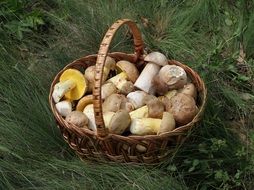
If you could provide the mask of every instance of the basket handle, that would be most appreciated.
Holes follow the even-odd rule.
[[[126,19],[122,19],[118,20],[109,28],[102,41],[98,52],[97,57],[95,73],[95,81],[93,91],[94,102],[93,100],[94,110],[95,121],[97,128],[97,136],[101,137],[105,137],[108,135],[108,131],[105,127],[104,121],[103,118],[102,106],[101,93],[101,89],[103,73],[106,57],[108,53],[109,46],[116,32],[122,25],[127,24],[130,29],[131,29],[133,36],[134,39],[135,55],[136,56],[135,61],[136,61],[142,56],[143,52],[143,42],[141,34],[136,24],[132,20]]]

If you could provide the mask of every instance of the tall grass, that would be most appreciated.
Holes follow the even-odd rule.
[[[180,189],[251,189],[254,185],[252,181],[254,165],[253,150],[253,124],[254,120],[253,105],[253,56],[251,43],[253,14],[251,11],[243,12],[241,8],[245,6],[253,8],[251,1],[240,1],[236,4],[229,1],[171,1],[167,0],[157,1],[142,1],[138,0],[124,1],[111,1],[99,0],[89,1],[52,1],[50,5],[53,9],[44,12],[50,23],[47,33],[36,32],[25,35],[23,40],[17,41],[4,32],[0,37],[1,43],[0,82],[0,189]],[[47,98],[50,84],[57,71],[69,62],[79,57],[97,52],[102,38],[108,27],[119,18],[130,18],[136,21],[142,32],[147,50],[157,50],[165,53],[168,57],[182,61],[196,69],[205,81],[208,88],[208,100],[203,120],[200,126],[191,132],[187,141],[174,151],[170,157],[162,163],[156,166],[139,166],[109,163],[81,162],[63,140],[55,124],[54,119],[49,107]],[[133,52],[131,38],[127,28],[123,28],[116,36],[111,46],[111,51]],[[246,64],[249,69],[247,73],[240,72],[236,66],[240,43],[243,43],[246,54]]]

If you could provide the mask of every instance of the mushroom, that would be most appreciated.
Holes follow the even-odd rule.
[[[103,84],[101,88],[101,97],[103,101],[105,99],[112,94],[117,92],[117,88],[116,87],[113,83],[109,82],[104,84]]]
[[[187,75],[184,69],[178,66],[174,65],[166,65],[162,67],[159,72],[159,78],[163,83],[167,84],[168,88],[171,89],[178,89],[183,87],[187,82]]]
[[[66,69],[61,75],[59,80],[61,81],[55,85],[54,88],[52,96],[54,100],[56,103],[60,101],[60,99],[64,96],[71,101],[80,99],[86,92],[87,90],[87,82],[85,78],[81,72],[75,69]]]
[[[171,109],[171,104],[170,99],[165,96],[159,96],[158,99],[163,103],[164,107],[165,110],[168,111],[169,111],[170,107]]]
[[[177,94],[177,90],[172,90],[168,91],[165,95],[169,100]]]
[[[161,80],[159,75],[157,73],[157,76],[156,74],[152,80],[152,85],[153,85],[156,92],[156,94],[160,95],[164,95],[169,89],[168,85],[162,80]]]
[[[76,110],[79,111],[83,111],[84,109],[88,104],[92,104],[93,102],[93,95],[89,95],[85,96],[79,100],[76,106]]]
[[[144,61],[151,62],[159,65],[164,66],[168,64],[168,61],[165,55],[159,52],[153,52],[149,53],[149,54],[145,56]]]
[[[146,65],[142,71],[138,78],[134,84],[135,87],[146,92],[150,94],[155,94],[155,90],[153,85],[152,82],[153,79],[155,75],[157,75],[159,71],[161,66],[151,62],[150,62],[146,64]]]
[[[127,76],[128,76],[128,80],[130,80],[134,84],[137,79],[139,75],[139,71],[138,70],[134,64],[130,62],[125,60],[121,60],[116,63],[116,68],[119,74],[121,72],[126,72]]]
[[[70,112],[66,117],[65,120],[69,123],[73,124],[80,128],[84,127],[88,128],[87,127],[89,121],[87,117],[83,112],[79,111],[74,111]]]
[[[175,121],[172,113],[167,112],[163,112],[163,115],[161,123],[160,128],[157,134],[158,134],[158,135],[163,133],[173,131],[171,130],[175,129]]]
[[[124,95],[120,94],[111,94],[110,96],[106,98],[102,105],[103,109],[103,112],[116,112],[121,109],[123,109],[127,111],[131,111],[133,110],[133,106],[127,99]]]
[[[119,135],[123,133],[129,126],[131,122],[131,120],[130,116],[128,112],[124,110],[120,110],[113,114],[111,113],[108,114],[109,119],[105,119],[107,120],[110,120],[108,124],[108,121],[107,121],[107,125],[104,126],[109,129],[109,132],[115,134],[119,134]],[[107,116],[106,114],[105,118]]]
[[[136,118],[138,119],[133,119],[130,126],[130,132],[135,135],[152,135],[157,134],[158,130],[159,131],[162,119],[148,118]]]
[[[144,104],[145,106],[145,101],[144,101],[146,96],[149,95],[146,92],[142,91],[133,91],[135,92],[130,92],[127,96],[127,97],[132,104],[134,105],[135,109],[142,107]]]
[[[131,81],[127,81],[128,76],[127,75],[125,72],[121,72],[121,73],[109,79],[108,81],[113,83],[120,92],[120,93],[125,94],[127,94],[134,90],[134,86],[132,82]]]
[[[155,99],[153,100],[152,100],[147,104],[148,108],[148,117],[153,118],[157,118],[161,119],[164,111],[164,105],[159,99]]]
[[[116,112],[107,112],[103,113],[103,118],[105,127],[108,128],[110,122],[115,113]]]
[[[194,98],[188,95],[182,93],[178,93],[177,95],[171,98],[171,107],[169,110],[173,115],[175,120],[178,125],[184,125],[188,123],[194,118],[198,111]]]
[[[66,100],[59,102],[55,104],[56,108],[56,109],[60,115],[66,117],[72,110],[72,105],[70,101]]]
[[[148,116],[148,106],[145,106],[141,107],[131,112],[130,111],[130,115],[131,119],[142,118],[147,118]]]
[[[87,105],[84,109],[83,112],[87,117],[89,121],[88,124],[88,128],[94,131],[98,130],[97,129],[95,121],[94,113],[94,109],[93,104],[91,104]]]
[[[197,91],[195,85],[193,83],[189,83],[185,85],[184,85],[183,89],[180,89],[179,92],[187,95],[192,96],[196,101],[197,95]]]

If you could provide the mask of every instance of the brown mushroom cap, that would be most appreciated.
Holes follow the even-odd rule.
[[[128,112],[124,110],[120,110],[116,112],[113,116],[109,124],[109,126],[108,128],[110,133],[118,134],[122,134],[129,126],[131,122],[131,120],[130,116]]]
[[[106,98],[102,105],[103,109],[103,112],[116,112],[121,108],[122,104],[122,102],[127,102],[127,98],[123,95],[119,94],[112,94]]]
[[[89,121],[87,117],[83,112],[79,111],[74,111],[70,112],[66,117],[65,120],[69,123],[76,125],[78,127],[83,128],[81,127],[86,127],[87,129],[88,123]]]
[[[160,100],[156,99],[149,101],[147,105],[148,107],[148,117],[153,118],[160,118],[161,120],[164,110],[164,105]]]
[[[169,86],[162,80],[158,74],[153,78],[152,83],[153,84],[155,91],[156,89],[156,94],[160,95],[164,95],[169,89]]]
[[[171,98],[171,107],[169,111],[173,114],[175,120],[178,125],[184,125],[188,123],[194,118],[197,113],[198,110],[194,99],[192,97],[182,93],[180,93]]]
[[[116,63],[116,67],[118,71],[118,73],[122,72],[122,71],[126,72],[129,80],[134,84],[137,79],[139,75],[139,71],[138,70],[134,64],[130,62],[125,60],[121,60]]]

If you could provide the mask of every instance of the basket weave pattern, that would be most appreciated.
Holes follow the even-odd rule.
[[[192,127],[196,126],[202,115],[206,100],[206,89],[204,83],[197,73],[187,66],[175,60],[168,60],[168,64],[173,64],[182,67],[190,78],[197,89],[198,95],[197,104],[199,108],[199,111],[192,121],[186,125],[177,128],[172,131],[160,135],[132,136],[125,136],[107,133],[108,132],[104,125],[102,108],[101,91],[102,72],[104,67],[106,56],[108,55],[117,61],[122,60],[126,60],[138,65],[137,67],[141,72],[143,60],[143,42],[139,31],[136,25],[133,21],[126,19],[121,19],[116,22],[110,27],[101,43],[99,51],[97,55],[90,55],[76,60],[64,67],[55,77],[51,85],[49,97],[50,105],[61,132],[65,140],[74,151],[79,155],[81,159],[97,159],[109,160],[117,162],[155,163],[160,161],[167,157],[174,148],[184,140],[187,133]],[[52,95],[55,84],[58,82],[61,75],[66,69],[73,68],[80,70],[82,72],[91,65],[96,65],[95,83],[93,91],[94,101],[93,99],[95,118],[97,128],[97,132],[92,131],[84,128],[79,128],[76,126],[66,122],[62,116],[58,114]],[[124,24],[128,25],[132,32],[134,40],[135,52],[134,54],[128,54],[120,52],[108,53],[108,49],[111,41],[116,31]]]

